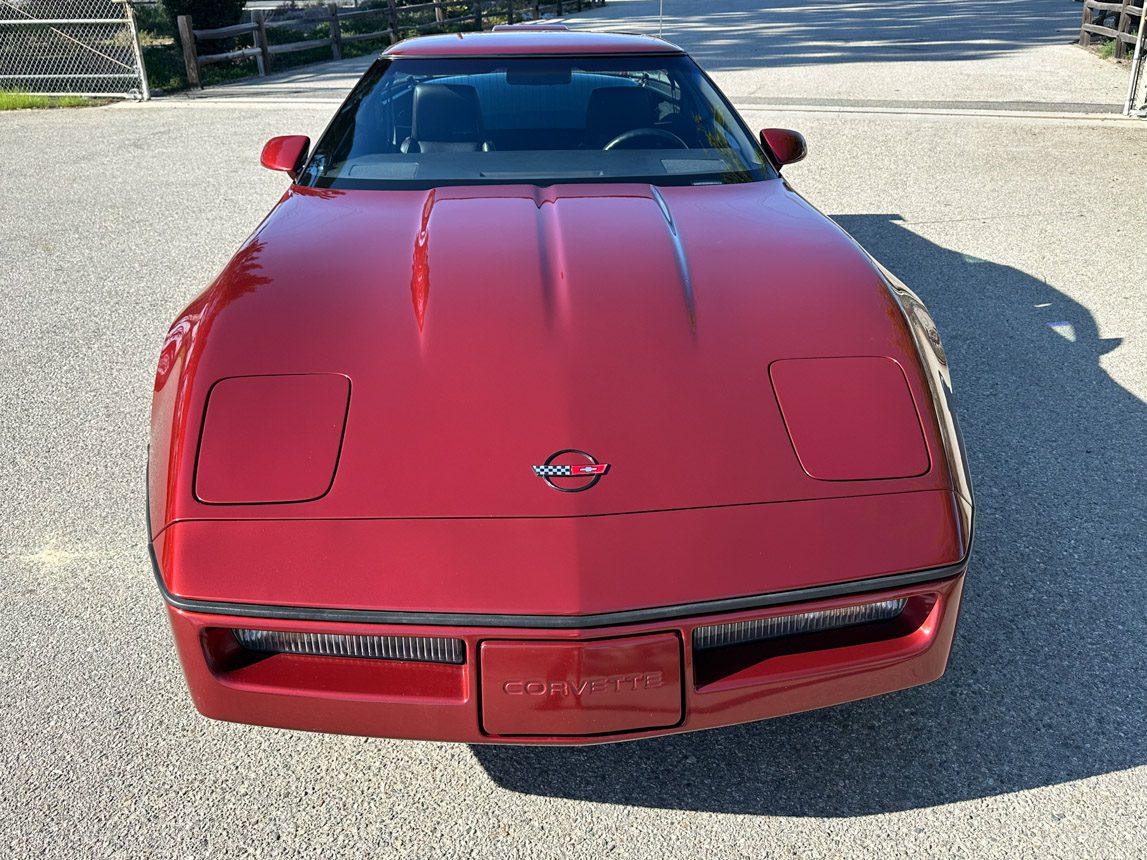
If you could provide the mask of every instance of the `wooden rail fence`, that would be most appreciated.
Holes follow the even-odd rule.
[[[438,0],[419,4],[399,5],[397,0],[386,0],[385,4],[369,9],[343,9],[336,2],[309,8],[318,11],[318,16],[271,23],[266,10],[252,10],[250,22],[216,29],[195,29],[191,16],[178,16],[177,24],[188,81],[191,87],[202,88],[202,65],[254,58],[260,77],[269,74],[274,56],[319,48],[330,48],[332,59],[342,59],[342,45],[350,42],[385,38],[392,44],[397,41],[401,32],[449,28],[468,30],[481,30],[500,22],[518,23],[528,20],[541,20],[544,15],[577,12],[588,6],[604,5],[605,0],[568,0],[546,3],[523,0]],[[268,39],[268,27],[296,27],[301,22],[329,25],[328,35],[287,43],[271,43]],[[243,38],[250,37],[250,44],[215,53],[199,54],[199,43]],[[343,32],[343,23],[368,17],[385,18],[385,28],[364,32]],[[426,16],[431,10],[435,14],[432,20]]]
[[[1142,3],[1138,6],[1127,0],[1116,2],[1104,2],[1104,0],[1084,0],[1083,15],[1079,43],[1085,47],[1090,45],[1093,35],[1105,36],[1115,40],[1114,55],[1118,60],[1124,57],[1129,45],[1134,49],[1136,38],[1131,29],[1132,24],[1138,22],[1138,28],[1144,27],[1144,13],[1147,3]],[[1108,27],[1103,24],[1114,13],[1115,27]]]

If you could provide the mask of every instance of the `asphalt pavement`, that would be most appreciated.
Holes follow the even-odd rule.
[[[778,4],[715,0],[687,22],[667,22],[666,34],[695,49],[753,126],[795,126],[809,137],[809,160],[786,169],[788,179],[926,299],[945,337],[977,491],[978,533],[958,636],[947,676],[928,686],[828,710],[694,735],[583,749],[509,749],[319,735],[209,722],[191,707],[145,552],[143,478],[152,375],[167,323],[214,275],[285,189],[283,178],[257,167],[260,144],[275,133],[318,133],[359,66],[323,67],[310,90],[306,73],[138,106],[0,114],[0,294],[3,324],[0,358],[0,857],[866,857],[1147,858],[1147,551],[1147,261],[1146,123],[1112,116],[1124,72],[1064,43],[1080,5],[1060,0]],[[614,0],[577,23],[620,30],[653,26],[652,0]],[[1029,16],[1027,39],[994,37],[971,28],[976,16]],[[841,38],[856,44],[827,59],[819,43]],[[798,26],[794,7],[814,10]],[[900,18],[878,27],[867,16]]]

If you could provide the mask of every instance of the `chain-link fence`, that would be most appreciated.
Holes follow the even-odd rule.
[[[113,0],[0,0],[0,89],[36,94],[69,94],[95,96],[148,98],[148,89],[132,9],[129,2]]]

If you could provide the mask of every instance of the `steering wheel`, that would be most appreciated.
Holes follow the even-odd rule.
[[[679,136],[666,130],[650,127],[629,130],[618,135],[604,145],[602,149],[606,151],[612,150],[632,140],[642,138],[656,138],[668,141],[677,145],[677,148],[688,149],[688,144]]]

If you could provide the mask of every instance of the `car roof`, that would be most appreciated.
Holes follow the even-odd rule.
[[[520,25],[513,27],[503,27],[494,32],[480,32],[433,35],[413,38],[397,43],[383,52],[383,56],[391,57],[505,55],[520,55],[647,54],[684,54],[681,48],[657,37],[633,34],[572,31],[550,25]]]

